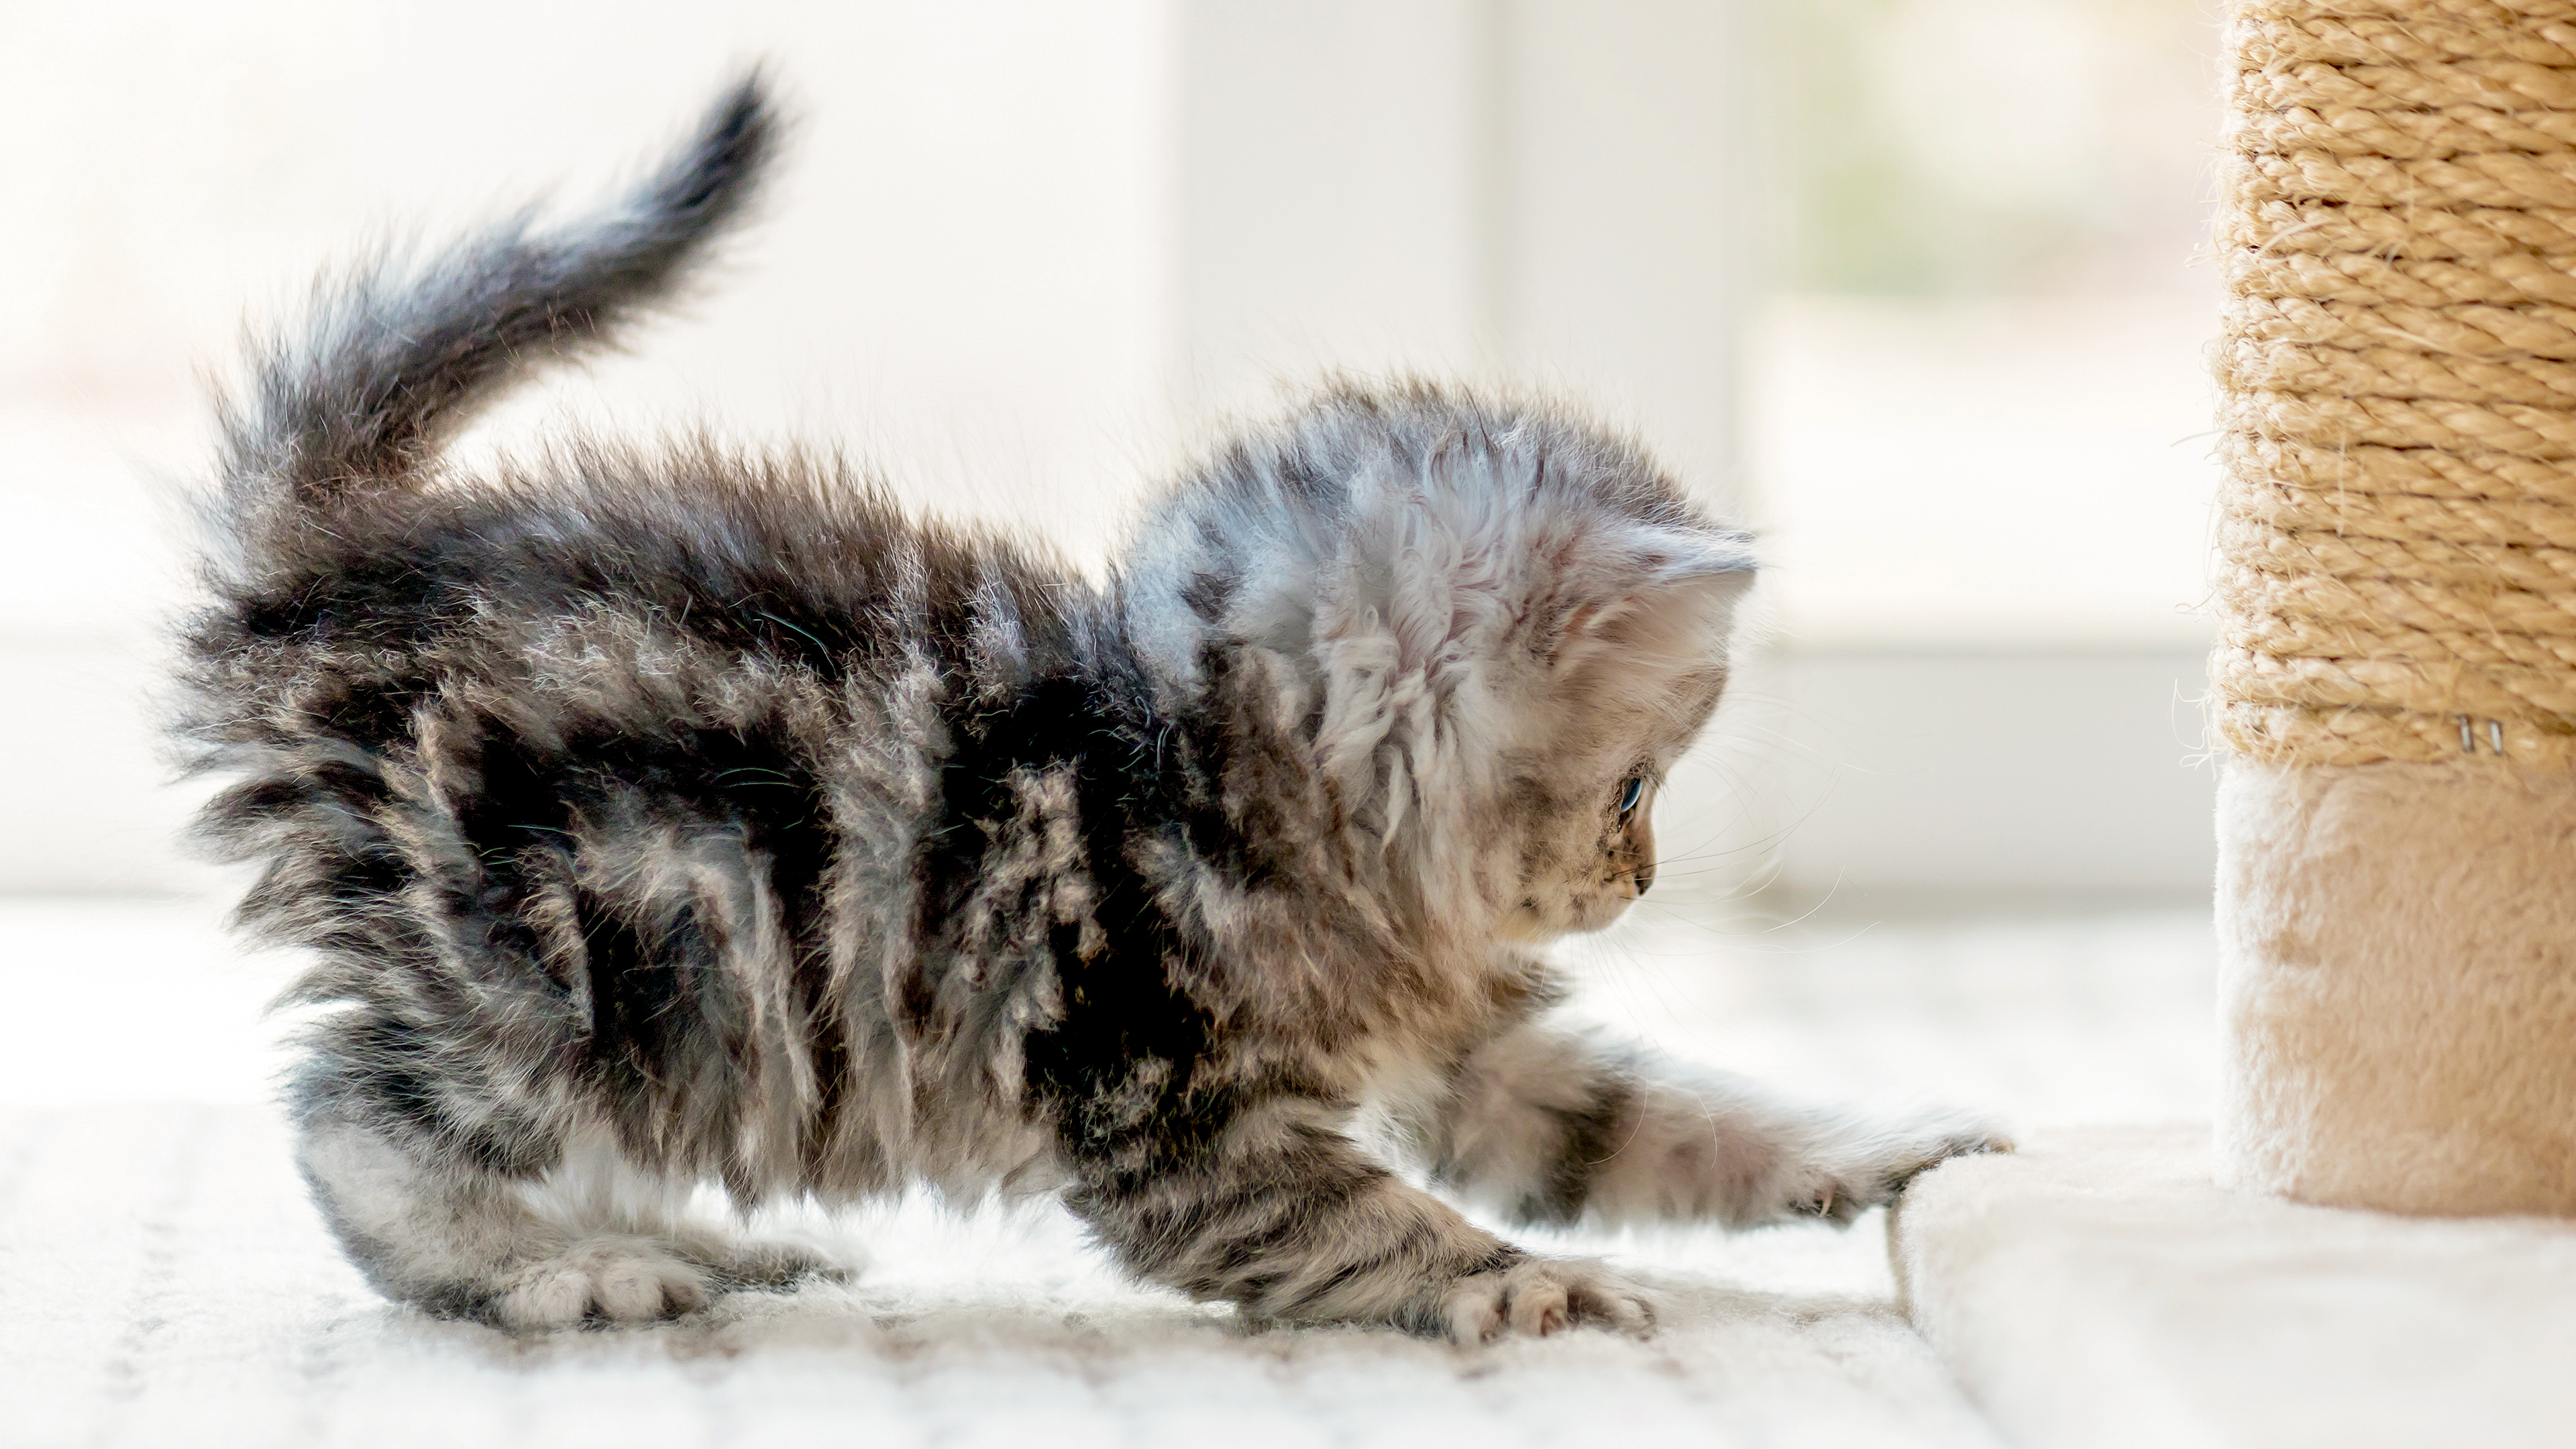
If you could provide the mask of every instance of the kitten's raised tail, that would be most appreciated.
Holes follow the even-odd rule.
[[[778,144],[779,120],[757,68],[727,89],[686,144],[611,207],[575,223],[537,232],[527,211],[414,264],[383,257],[322,285],[300,331],[256,343],[250,395],[223,407],[225,478],[240,525],[283,506],[290,515],[324,505],[346,490],[412,477],[482,405],[538,363],[575,356],[607,345],[620,325],[666,298],[712,240],[741,218]]]

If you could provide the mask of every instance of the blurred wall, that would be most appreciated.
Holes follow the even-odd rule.
[[[1768,300],[1746,323],[1745,443],[1753,509],[1769,536],[1774,641],[1740,691],[1733,787],[1769,825],[1748,850],[1790,897],[1853,902],[1994,895],[2207,897],[2215,774],[2201,745],[2214,408],[2204,355],[2219,297],[2205,254],[2216,141],[2219,7],[2208,0],[1760,0],[1753,8],[1762,149],[1770,172],[1758,249]]]
[[[1135,0],[735,5],[454,3],[430,9],[255,0],[228,5],[0,6],[0,188],[13,214],[0,236],[0,717],[0,891],[182,889],[199,880],[166,846],[188,796],[167,786],[149,723],[159,624],[186,594],[176,505],[205,451],[198,371],[226,369],[241,315],[278,316],[320,265],[367,239],[449,229],[538,193],[584,199],[653,152],[734,65],[770,56],[801,119],[795,153],[765,222],[735,246],[705,296],[618,358],[514,398],[467,445],[503,449],[572,418],[646,431],[710,421],[728,437],[839,440],[923,503],[1007,523],[1096,562],[1133,498],[1228,413],[1264,409],[1326,365],[1538,380],[1640,429],[1721,502],[1729,499],[1736,237],[1747,205],[1732,6],[1676,0]]]
[[[2211,631],[2202,603],[2213,483],[2205,348],[2211,299],[2129,296],[1777,299],[1750,328],[1746,453],[1768,539],[1772,644],[1742,682],[1732,723],[1761,797],[1748,816],[1769,821],[1768,879],[1801,900],[2005,894],[2139,898],[2205,894],[2212,880],[2215,771],[2204,750],[2201,703]]]
[[[199,881],[168,846],[190,792],[169,787],[151,723],[159,625],[186,595],[181,499],[206,452],[199,374],[227,369],[242,316],[280,316],[319,266],[370,239],[445,231],[542,193],[579,204],[653,153],[734,66],[769,56],[801,121],[770,215],[733,248],[706,294],[620,357],[515,397],[467,442],[508,448],[567,420],[838,442],[922,503],[1019,528],[1096,565],[1135,498],[1231,416],[1263,412],[1331,366],[1537,383],[1639,430],[1712,500],[1765,532],[1765,620],[1718,733],[1666,797],[1670,890],[1832,896],[2191,892],[2207,886],[2210,773],[2198,759],[2209,408],[2200,353],[2213,286],[2187,265],[2202,228],[2212,19],[2198,0],[987,0],[709,6],[467,1],[431,10],[252,0],[234,5],[0,6],[0,486],[0,890],[172,890]]]
[[[1744,83],[1735,5],[1697,0],[1314,0],[1307,3],[1195,3],[1185,12],[1179,188],[1183,396],[1201,412],[1237,409],[1327,368],[1403,369],[1540,383],[1646,431],[1662,455],[1717,502],[1732,504],[1735,330],[1746,274],[1740,239],[1749,222]]]
[[[0,499],[12,524],[0,540],[0,737],[1,887],[29,890],[159,889],[192,878],[166,845],[186,795],[165,788],[145,705],[161,621],[185,591],[170,502],[204,456],[197,372],[226,369],[242,313],[273,318],[302,294],[316,267],[372,239],[450,228],[544,192],[585,199],[669,140],[727,72],[754,55],[775,57],[802,124],[770,221],[736,248],[703,303],[640,336],[635,354],[523,397],[484,431],[491,440],[523,435],[542,416],[609,413],[645,428],[713,418],[744,437],[790,432],[851,440],[925,496],[1020,517],[1079,548],[1108,531],[1136,433],[1169,356],[1174,13],[1150,3],[794,6],[456,4],[427,8],[262,0],[243,4],[0,7],[0,111],[11,222],[0,238]]]

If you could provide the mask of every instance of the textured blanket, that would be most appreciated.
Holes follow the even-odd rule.
[[[1079,1445],[1478,1444],[1995,1446],[1996,1441],[1896,1309],[1877,1215],[1844,1234],[1802,1227],[1731,1239],[1709,1233],[1532,1244],[1607,1254],[1665,1295],[1662,1331],[1642,1343],[1588,1331],[1468,1353],[1376,1330],[1243,1330],[1230,1313],[1121,1283],[1053,1210],[959,1219],[913,1201],[830,1226],[871,1262],[854,1283],[733,1297],[674,1325],[523,1340],[386,1306],[340,1260],[305,1201],[266,1091],[275,1025],[258,1016],[286,963],[232,958],[206,902],[0,902],[0,1280],[0,1446],[450,1445],[947,1444],[1063,1449]],[[2000,1106],[2031,1122],[2205,1115],[2209,1056],[2207,917],[2178,913],[2049,921],[1810,925],[1771,933],[1719,932],[1683,921],[1603,940],[1580,965],[1597,1012],[1685,1054],[1823,1095],[1921,1095]]]
[[[1666,1292],[1667,1324],[1646,1342],[1589,1331],[1468,1352],[1365,1329],[1243,1331],[1230,1313],[1120,1283],[1052,1211],[960,1219],[912,1202],[841,1225],[874,1262],[854,1283],[734,1296],[690,1319],[656,1329],[574,1332],[527,1340],[386,1306],[341,1262],[304,1201],[271,1112],[247,1107],[125,1106],[18,1111],[0,1119],[0,1362],[8,1365],[0,1441],[14,1445],[706,1445],[830,1441],[875,1445],[1254,1445],[1598,1442],[1602,1435],[1688,1444],[1992,1445],[1993,1439],[1892,1305],[1876,1221],[1847,1236],[1800,1228],[1729,1241],[1702,1234],[1582,1247],[1610,1250]]]

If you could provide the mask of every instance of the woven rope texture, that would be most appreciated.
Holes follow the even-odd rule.
[[[2576,767],[2576,0],[2241,0],[2230,12],[2230,113],[2218,238],[2230,296],[2216,364],[2222,388],[2221,642],[2213,667],[2220,735],[2240,754],[2283,764],[2344,764],[2499,755],[2529,763]]]

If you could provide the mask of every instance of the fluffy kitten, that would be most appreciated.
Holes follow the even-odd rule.
[[[390,1297],[519,1328],[650,1319],[829,1266],[689,1217],[690,1193],[713,1181],[741,1208],[799,1197],[840,1204],[923,1181],[954,1197],[1052,1191],[1135,1276],[1270,1319],[1375,1321],[1470,1341],[1585,1322],[1645,1326],[1647,1298],[1595,1263],[1535,1256],[1490,1235],[1356,1146],[1354,1121],[1373,1113],[1438,1185],[1526,1224],[1850,1219],[1944,1156],[2001,1145],[1970,1121],[1862,1122],[1549,1025],[1562,991],[1539,943],[1606,923],[1651,883],[1653,791],[1719,700],[1729,611],[1752,573],[1744,536],[1711,522],[1629,445],[1551,412],[1429,388],[1335,389],[1280,425],[1236,440],[1163,498],[1105,589],[1004,540],[909,517],[834,462],[569,442],[536,465],[470,478],[440,463],[442,440],[533,363],[592,350],[661,298],[742,210],[775,144],[757,77],[726,96],[689,145],[614,210],[569,230],[511,222],[414,267],[384,262],[325,287],[303,332],[260,351],[253,393],[228,411],[216,601],[188,626],[189,738],[207,767],[240,773],[203,821],[219,849],[268,864],[242,916],[317,958],[295,996],[324,1006],[292,1089],[304,1174],[352,1260]]]

